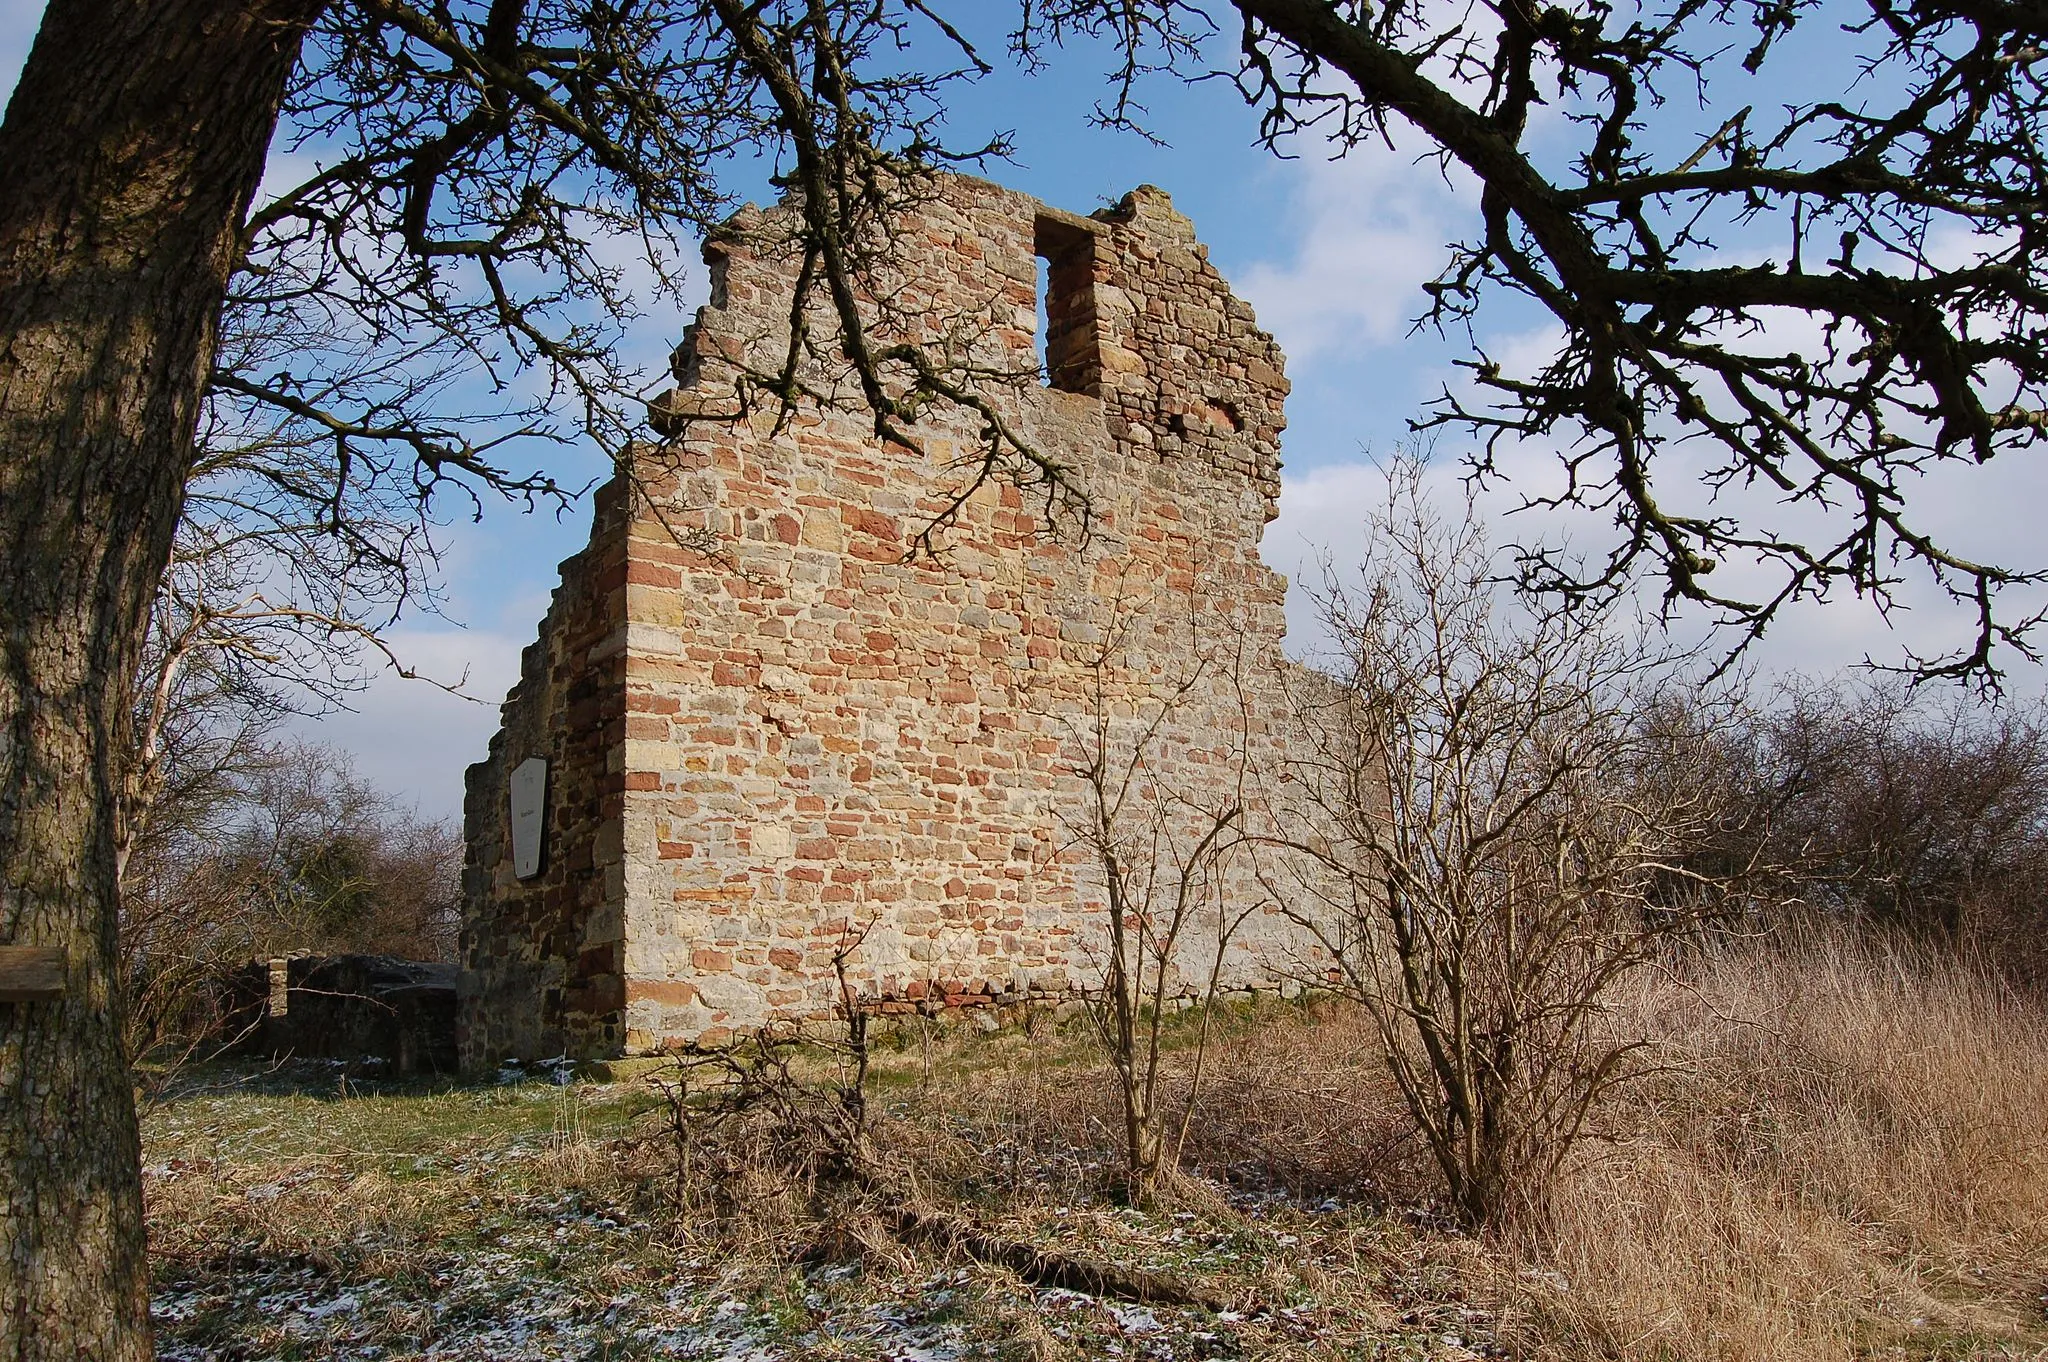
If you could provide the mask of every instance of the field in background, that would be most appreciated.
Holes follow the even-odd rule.
[[[623,1064],[606,1082],[508,1074],[495,1084],[438,1089],[375,1084],[330,1068],[191,1074],[144,1121],[160,1350],[166,1358],[770,1359],[1547,1357],[1688,1358],[2048,1358],[2048,1019],[1964,970],[1918,955],[1831,943],[1730,951],[1681,978],[1645,976],[1610,1024],[1656,1037],[1662,1069],[1615,1105],[1561,1187],[1551,1225],[1520,1240],[1477,1241],[1448,1230],[1429,1208],[1431,1178],[1367,1024],[1332,1003],[1232,1010],[1216,1030],[1182,1156],[1190,1175],[1156,1213],[1115,1204],[1116,1094],[1081,1024],[1049,1019],[987,1037],[913,1022],[883,1039],[869,1087],[882,1188],[845,1177],[763,1106],[719,1121],[670,1100],[663,1065]],[[1179,1291],[1180,1305],[1036,1284],[943,1236],[902,1234],[901,1206],[937,1207],[978,1234]],[[835,1078],[816,1055],[805,1077]]]

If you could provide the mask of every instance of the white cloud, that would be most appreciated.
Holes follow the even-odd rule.
[[[1350,345],[1398,341],[1426,302],[1420,286],[1437,275],[1448,257],[1446,243],[1457,237],[1469,210],[1469,197],[1456,182],[1447,184],[1434,161],[1416,162],[1408,153],[1369,145],[1338,161],[1296,161],[1291,198],[1280,212],[1275,234],[1290,243],[1283,257],[1241,270],[1235,285],[1296,365],[1328,358],[1343,358]]]
[[[1329,644],[1313,599],[1331,578],[1341,583],[1353,577],[1364,552],[1366,514],[1385,505],[1387,483],[1379,466],[1369,461],[1328,464],[1283,479],[1279,516],[1267,528],[1261,544],[1261,559],[1290,579],[1287,599],[1288,653],[1310,660],[1323,653]]]
[[[352,700],[353,709],[295,723],[296,734],[349,752],[357,775],[415,805],[423,815],[460,817],[465,767],[484,758],[499,723],[499,705],[518,674],[520,651],[532,637],[448,628],[394,630],[388,640],[405,666],[441,682],[459,683],[471,700],[450,694],[425,680],[407,680],[386,670]]]
[[[1760,671],[1825,673],[1862,664],[1901,665],[1911,656],[1933,659],[1969,646],[1976,625],[1970,607],[1949,600],[1919,569],[1908,568],[1889,615],[1845,590],[1787,608],[1749,655]],[[1364,515],[1386,498],[1383,473],[1369,461],[1326,465],[1284,480],[1278,519],[1267,530],[1261,556],[1288,577],[1289,652],[1311,658],[1326,645],[1312,596],[1325,580],[1326,565],[1341,580],[1355,571],[1364,549]],[[1985,468],[1953,464],[1921,480],[1908,492],[1919,523],[1940,541],[2022,569],[2042,566],[2036,508],[2048,501],[2048,467],[2011,460]],[[1592,513],[1508,513],[1524,491],[1533,491],[1555,459],[1525,445],[1515,455],[1516,478],[1482,496],[1479,507],[1495,544],[1571,539],[1584,550],[1605,546],[1614,530]],[[1734,516],[1753,530],[1768,524],[1788,536],[1818,532],[1823,516],[1809,507],[1788,508],[1758,490],[1724,493],[1712,508]],[[1754,562],[1730,561],[1716,576],[1715,586],[1752,597],[1768,593],[1782,571]],[[1673,624],[1679,640],[1708,639],[1710,646],[1733,647],[1737,639],[1731,632],[1710,637],[1712,621],[1703,609],[1687,607]],[[1444,511],[1460,505],[1462,466],[1447,457],[1433,464],[1428,478]],[[2013,588],[2001,598],[2002,617],[2016,620],[2043,606],[2048,590]],[[2001,659],[2015,690],[2040,690],[2048,673],[2008,652]],[[1686,463],[1675,458],[1663,466],[1661,485],[1688,489]],[[1641,584],[1646,605],[1655,605],[1656,581]]]

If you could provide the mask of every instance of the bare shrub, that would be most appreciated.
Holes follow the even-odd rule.
[[[1526,614],[1501,596],[1496,560],[1470,510],[1448,520],[1428,502],[1421,460],[1403,459],[1390,469],[1387,504],[1367,523],[1368,553],[1356,586],[1331,583],[1321,605],[1337,649],[1338,683],[1310,704],[1314,757],[1300,764],[1297,849],[1340,875],[1337,890],[1306,874],[1292,897],[1300,920],[1320,935],[1334,958],[1333,987],[1361,1002],[1377,1023],[1388,1064],[1440,1172],[1450,1205],[1470,1226],[1496,1224],[1534,1210],[1604,1096],[1637,1069],[1643,1042],[1598,1026],[1612,990],[1678,933],[1720,909],[1724,884],[1689,857],[1735,810],[1732,795],[1716,779],[1715,736],[1733,702],[1696,690],[1683,706],[1659,700],[1681,677],[1678,661],[1604,612]]]
[[[1898,929],[1980,953],[2016,978],[2048,984],[2048,903],[2040,887],[2048,878],[2048,713],[2041,702],[2005,698],[1994,704],[1957,692],[1912,687],[1898,678],[1788,680],[1771,707],[1757,718],[1732,776],[1771,808],[1769,859],[1785,867],[1800,901],[1822,915]]]
[[[1421,1134],[1381,1055],[1382,1037],[1372,1015],[1349,1000],[1331,999],[1307,1010],[1234,1030],[1217,1045],[1210,1082],[1198,1096],[1183,1162],[1189,1167],[1255,1195],[1279,1195],[1311,1206],[1333,1200],[1402,1208],[1420,1205],[1436,1193],[1435,1171]]]
[[[1088,1016],[1117,1082],[1121,1102],[1125,1192],[1134,1205],[1149,1206],[1177,1171],[1208,1039],[1209,1016],[1226,954],[1246,919],[1266,905],[1253,874],[1231,874],[1255,844],[1248,820],[1252,793],[1240,679],[1245,633],[1197,591],[1179,599],[1135,600],[1120,592],[1102,641],[1088,661],[1079,713],[1062,713],[1069,764],[1082,789],[1077,811],[1066,816],[1064,854],[1075,854],[1099,891],[1098,987],[1086,996]],[[1165,1027],[1173,1010],[1198,1008],[1189,1078],[1180,1100],[1170,1103],[1164,1056]],[[1236,713],[1190,742],[1188,729],[1217,717],[1196,707],[1218,690],[1237,695]],[[1176,673],[1144,665],[1145,651],[1164,643],[1187,659]]]

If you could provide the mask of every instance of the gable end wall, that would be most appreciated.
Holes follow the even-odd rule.
[[[900,223],[879,326],[1019,377],[992,385],[1003,419],[1086,489],[1090,532],[1071,519],[1049,532],[1041,508],[1003,481],[973,491],[931,558],[908,554],[913,538],[958,493],[980,429],[965,419],[921,429],[918,449],[882,445],[860,411],[808,408],[778,431],[771,412],[747,421],[696,420],[634,467],[637,492],[609,488],[590,550],[569,564],[548,621],[488,762],[471,770],[467,1025],[474,1054],[636,1052],[835,1012],[839,976],[883,1010],[1065,997],[1100,978],[1103,873],[1077,839],[1093,809],[1082,771],[1099,740],[1120,770],[1144,746],[1137,810],[1173,808],[1168,837],[1189,840],[1206,812],[1237,805],[1256,828],[1292,744],[1291,668],[1282,655],[1284,581],[1258,559],[1258,538],[1276,510],[1284,380],[1280,353],[1216,272],[1164,193],[1144,188],[1092,219],[1077,219],[985,182],[949,175]],[[737,358],[772,370],[785,343],[793,264],[774,251],[778,210],[749,210],[710,248],[715,286],[677,358],[686,386],[658,406],[671,415],[729,404]],[[1178,951],[1183,987],[1272,985],[1314,972],[1318,954],[1261,884],[1249,853],[1228,866]],[[511,881],[504,835],[505,771],[543,748],[576,769],[550,821],[548,887]],[[1052,383],[1033,378],[1037,256],[1051,264]],[[507,1019],[552,988],[567,1001],[532,1025]],[[708,558],[678,538],[711,530],[729,548]],[[1219,912],[1239,928],[1218,963]]]

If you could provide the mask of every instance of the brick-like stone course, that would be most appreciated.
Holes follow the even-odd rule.
[[[1080,771],[1100,741],[1120,773],[1141,744],[1147,759],[1124,812],[1130,826],[1160,811],[1183,845],[1206,810],[1241,804],[1256,829],[1292,740],[1281,579],[1258,559],[1258,539],[1277,508],[1283,360],[1161,191],[1144,187],[1093,218],[1077,218],[979,180],[946,176],[898,221],[878,323],[1009,380],[983,380],[1006,422],[1086,489],[1091,516],[1051,526],[1017,486],[993,480],[973,491],[929,557],[908,550],[967,483],[979,418],[944,413],[918,432],[921,450],[882,444],[860,403],[806,407],[778,430],[774,410],[730,421],[737,359],[772,370],[786,347],[795,264],[775,247],[779,210],[748,210],[707,249],[715,284],[677,359],[684,387],[656,406],[679,433],[602,492],[590,547],[570,561],[490,753],[469,777],[463,1042],[466,1061],[637,1052],[835,1010],[839,953],[852,986],[877,1005],[977,1008],[1028,997],[1065,997],[1099,978],[1103,876],[1073,837],[1092,809]],[[1247,851],[1182,939],[1179,963],[1191,989],[1207,978],[1219,935],[1216,913],[1247,917],[1222,956],[1225,987],[1268,985],[1314,970],[1316,952],[1256,881]],[[546,859],[539,879],[513,879],[506,813],[508,772],[534,754],[550,758]],[[1049,383],[1036,378],[1037,257],[1048,260]],[[679,532],[704,529],[728,546],[708,557]]]

